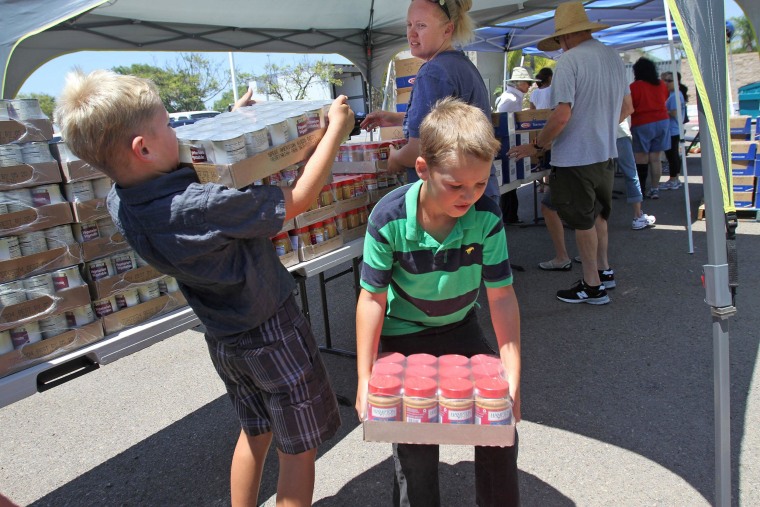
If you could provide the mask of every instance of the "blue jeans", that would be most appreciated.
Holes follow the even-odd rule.
[[[626,181],[627,204],[642,202],[643,198],[633,152],[631,138],[624,136],[617,138],[616,144],[618,153],[618,166],[623,173]]]

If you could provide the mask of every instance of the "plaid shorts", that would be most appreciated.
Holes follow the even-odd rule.
[[[205,335],[213,364],[224,383],[244,431],[248,434],[254,436],[272,431],[277,449],[288,454],[298,454],[314,448],[335,434],[341,423],[337,401],[313,334],[308,322],[291,295],[273,317],[257,328],[222,342]]]

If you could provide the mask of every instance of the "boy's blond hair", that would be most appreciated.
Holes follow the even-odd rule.
[[[437,167],[444,165],[453,165],[458,164],[462,156],[469,155],[485,161],[492,161],[500,146],[500,142],[495,138],[493,126],[481,109],[454,98],[448,97],[438,101],[424,119],[420,127],[420,151],[428,166]]]
[[[116,177],[129,150],[133,139],[149,126],[156,113],[164,109],[157,87],[151,80],[129,75],[121,75],[109,70],[96,70],[86,75],[78,68],[67,75],[65,85],[54,113],[54,118],[60,128],[63,140],[78,157],[100,169],[112,178]]]

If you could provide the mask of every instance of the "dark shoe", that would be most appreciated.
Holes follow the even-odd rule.
[[[572,269],[572,261],[568,261],[564,263],[555,263],[553,259],[549,261],[538,263],[539,268],[543,270],[550,271],[568,271]]]
[[[603,284],[596,288],[586,285],[583,280],[579,280],[574,286],[567,290],[561,290],[557,292],[556,297],[561,301],[569,303],[584,303],[596,305],[601,305],[609,303],[610,299]]]
[[[601,283],[604,285],[605,289],[613,289],[617,286],[614,277],[614,272],[611,268],[606,270],[600,270],[598,271]]]

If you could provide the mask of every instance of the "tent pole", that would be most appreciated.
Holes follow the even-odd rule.
[[[666,0],[663,0],[666,21],[672,68],[672,74],[674,85],[674,95],[676,103],[677,121],[680,131],[683,132],[683,121],[679,87],[678,70],[676,64],[674,42],[670,12]],[[688,242],[688,254],[694,254],[692,223],[691,216],[689,186],[687,162],[683,142],[679,141],[679,155],[682,165],[682,170],[684,177],[684,197]]]
[[[232,52],[228,52],[229,61],[231,77],[231,81],[233,94],[233,101],[235,104],[238,100],[238,93],[236,79],[235,65],[234,60],[234,56]]]

